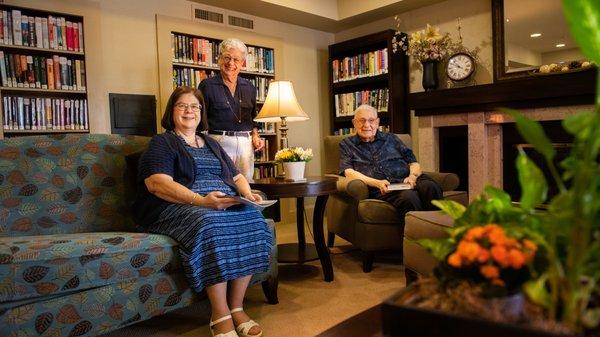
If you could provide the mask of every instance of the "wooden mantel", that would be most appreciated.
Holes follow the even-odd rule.
[[[496,83],[458,88],[415,93],[409,94],[408,101],[409,109],[415,110],[415,116],[421,116],[481,111],[493,111],[499,107],[522,108],[533,108],[590,104],[594,103],[594,97],[596,84],[597,68],[561,74],[541,75],[502,81]]]
[[[503,81],[491,84],[410,94],[408,104],[418,117],[418,135],[419,161],[424,170],[437,171],[439,167],[439,128],[453,126],[467,126],[468,152],[468,190],[470,200],[483,192],[484,187],[489,184],[503,188],[503,139],[502,124],[514,122],[511,117],[497,110],[498,107],[517,108],[526,116],[534,120],[542,121],[561,120],[579,111],[593,109],[597,69],[590,69],[583,71],[554,75],[532,77]]]

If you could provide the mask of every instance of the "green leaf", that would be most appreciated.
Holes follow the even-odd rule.
[[[520,151],[516,161],[516,163],[520,185],[521,185],[522,193],[520,201],[521,207],[525,210],[530,210],[545,201],[547,196],[548,188],[546,180],[542,172],[528,156],[524,152]]]
[[[577,136],[578,139],[588,139],[591,133],[592,129],[592,121],[594,116],[594,112],[580,112],[576,114],[569,116],[562,121],[563,128],[571,134]]]
[[[566,18],[571,31],[571,35],[577,43],[583,53],[597,64],[600,64],[600,1],[596,0],[563,0],[563,5]]]
[[[423,247],[437,259],[437,260],[442,261],[455,249],[455,245],[447,239],[419,239],[414,241]]]
[[[487,185],[484,190],[488,198],[486,204],[486,210],[490,211],[493,210],[500,210],[508,209],[512,208],[512,203],[510,195],[503,190],[490,185]]]
[[[529,143],[533,145],[535,149],[543,155],[548,162],[552,161],[555,155],[555,150],[550,141],[545,134],[542,127],[539,122],[531,120],[527,118],[519,112],[513,109],[501,108],[501,111],[510,115],[514,118],[519,132],[524,139]]]
[[[551,297],[545,286],[547,280],[549,275],[545,273],[536,280],[530,280],[523,284],[523,290],[528,297],[531,301],[546,308],[550,307],[551,301]]]
[[[431,203],[441,209],[442,211],[451,217],[455,220],[461,217],[465,211],[465,206],[457,202],[450,200],[433,200]]]

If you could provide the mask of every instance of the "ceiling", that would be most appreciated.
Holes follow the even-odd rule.
[[[195,2],[264,18],[288,23],[328,32],[334,33],[365,24],[418,8],[445,1],[446,0],[402,0],[398,1],[390,0],[307,0],[300,1],[286,0],[190,0]]]
[[[504,0],[505,32],[505,39],[508,43],[516,45],[536,52],[543,53],[576,48],[575,42],[571,39],[563,13],[562,4],[562,0]],[[542,33],[540,37],[532,38],[530,35],[534,33]],[[566,45],[560,49],[555,46],[559,43],[563,43]]]

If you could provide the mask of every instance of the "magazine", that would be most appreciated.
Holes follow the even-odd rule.
[[[389,185],[388,186],[388,191],[405,190],[413,189],[409,183],[393,183]]]
[[[262,211],[263,210],[267,207],[271,206],[277,202],[277,200],[263,200],[259,202],[255,202],[248,199],[244,197],[238,196],[234,196],[233,198],[237,200],[242,204],[249,205],[257,208]]]

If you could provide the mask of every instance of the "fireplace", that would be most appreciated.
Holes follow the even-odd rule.
[[[512,123],[502,124],[504,161],[503,162],[503,187],[505,191],[511,195],[512,200],[519,200],[521,195],[520,186],[518,179],[518,174],[515,163],[518,153],[518,147],[521,147],[536,165],[541,169],[545,176],[549,186],[548,197],[553,196],[559,192],[557,186],[551,175],[544,157],[529,144],[526,143],[516,129],[516,124]],[[555,149],[556,155],[554,162],[555,166],[559,169],[559,173],[562,173],[559,164],[569,154],[573,137],[564,130],[561,125],[561,121],[545,121],[540,123]]]

